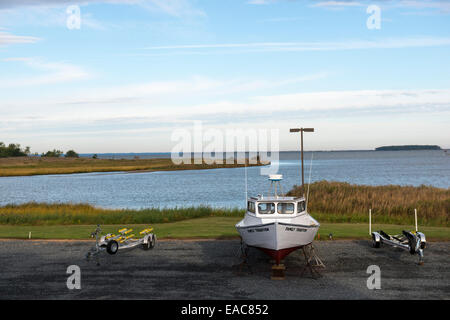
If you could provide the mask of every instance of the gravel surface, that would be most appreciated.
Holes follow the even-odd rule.
[[[100,267],[93,261],[86,261],[85,254],[94,242],[77,241],[1,240],[0,245],[0,299],[450,299],[450,242],[432,242],[425,250],[425,263],[422,267],[417,264],[418,258],[401,249],[389,247],[377,249],[372,248],[369,241],[322,241],[314,244],[327,269],[321,271],[322,277],[316,280],[311,278],[310,273],[300,274],[304,261],[301,251],[294,252],[285,259],[286,279],[270,280],[271,264],[269,258],[257,249],[251,249],[249,253],[249,269],[235,267],[239,262],[239,240],[203,241],[160,241],[153,250],[146,251],[139,248],[129,251],[120,251],[114,257],[104,253],[99,257]],[[81,290],[69,290],[66,285],[68,275],[66,271],[69,265],[78,265],[81,269]],[[366,271],[369,265],[379,265],[381,272],[381,290],[369,290],[366,285],[369,275]]]

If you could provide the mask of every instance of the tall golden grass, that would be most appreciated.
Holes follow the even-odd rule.
[[[414,225],[414,209],[417,208],[419,225],[428,226],[450,226],[449,220],[450,210],[450,190],[424,186],[417,187],[407,186],[375,186],[355,185],[339,182],[320,181],[311,184],[308,211],[320,222],[351,222],[368,223],[368,210],[372,208],[373,223]],[[86,204],[73,204],[67,203],[59,204],[37,203],[31,202],[26,204],[16,205],[8,205],[0,207],[0,224],[15,225],[70,225],[93,224],[142,224],[171,222],[195,218],[216,216],[221,217],[238,217],[244,215],[245,209],[225,209],[206,207],[201,207],[162,209],[153,208],[136,210],[130,209],[109,209],[99,208]],[[296,187],[287,194],[299,197],[302,193],[299,187]]]
[[[310,185],[309,203],[308,207],[310,212],[315,213],[317,218],[329,222],[365,222],[368,218],[368,210],[372,208],[373,222],[385,223],[414,224],[414,209],[418,209],[418,221],[424,225],[449,226],[450,206],[450,189],[444,189],[423,185],[418,187],[393,185],[379,186],[356,185],[340,182],[319,181]],[[295,186],[287,195],[302,196],[301,187]]]
[[[111,209],[97,208],[88,204],[72,204],[68,203],[60,204],[39,203],[31,202],[26,204],[16,205],[8,205],[0,207],[0,224],[17,225],[69,225],[92,224],[137,224],[160,223],[172,222],[196,218],[214,216],[242,216],[245,211],[237,209],[215,209],[208,207],[174,208],[170,209],[155,209],[155,208],[135,210],[131,209]]]

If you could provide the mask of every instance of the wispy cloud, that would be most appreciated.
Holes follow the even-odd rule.
[[[0,89],[13,88],[11,87],[38,86],[78,80],[90,78],[90,74],[81,68],[71,64],[60,62],[46,62],[40,59],[34,58],[29,58],[17,57],[15,58],[9,58],[2,60],[6,62],[14,62],[23,63],[32,69],[42,72],[44,74],[33,76],[29,76],[17,78],[10,76],[6,79],[0,76]]]
[[[44,122],[58,124],[68,122],[81,124],[112,121],[123,126],[135,122],[160,123],[158,122],[175,123],[192,119],[201,119],[207,121],[227,120],[234,122],[241,118],[249,122],[249,115],[258,115],[258,120],[276,119],[277,115],[283,116],[305,112],[310,116],[323,116],[325,112],[333,112],[334,117],[344,114],[356,114],[360,112],[404,114],[414,112],[448,112],[450,105],[450,89],[432,90],[360,90],[307,92],[296,92],[285,94],[258,95],[261,89],[272,89],[277,85],[283,87],[291,83],[318,79],[323,76],[319,74],[285,80],[284,82],[256,80],[250,81],[224,81],[205,78],[199,78],[178,82],[162,82],[132,85],[101,90],[94,90],[90,93],[74,93],[70,96],[33,101],[29,100],[6,102],[0,108],[4,118],[11,122],[28,122],[37,125]],[[246,92],[247,95],[236,100],[229,100],[231,92]],[[199,103],[206,97],[208,102]]]
[[[203,52],[210,53],[223,53],[223,51],[217,51],[217,49],[227,49],[227,53],[258,52],[284,52],[307,51],[326,51],[349,50],[374,49],[386,49],[422,47],[446,46],[450,45],[450,38],[442,37],[418,37],[414,38],[390,38],[375,40],[349,40],[337,42],[272,42],[250,43],[234,43],[212,44],[192,44],[182,45],[160,46],[147,47],[143,49],[154,51],[169,53],[176,51],[183,50],[183,54],[195,54]]]
[[[5,45],[11,44],[26,43],[34,43],[40,40],[40,38],[29,36],[21,36],[2,31],[0,31],[0,46]]]
[[[446,0],[408,0],[386,1],[380,0],[376,1],[370,0],[339,0],[325,1],[320,0],[316,1],[311,1],[313,2],[310,7],[324,8],[331,9],[342,9],[346,8],[355,7],[367,6],[371,4],[381,5],[384,8],[393,8],[414,9],[418,9],[422,10],[426,9],[437,10],[441,12],[450,13],[450,1]]]
[[[6,0],[2,0],[0,3],[0,9],[8,9],[28,7],[35,8],[39,7],[50,8],[59,8],[73,4],[78,5],[86,6],[90,4],[99,3],[109,4],[136,5],[154,11],[162,12],[166,14],[178,17],[196,15],[205,15],[204,11],[198,8],[195,8],[189,0],[80,0]]]
[[[325,7],[329,8],[346,7],[357,7],[365,5],[361,3],[356,1],[321,1],[310,5],[313,7]]]
[[[264,5],[275,2],[274,0],[248,0],[247,3],[247,4],[256,5]]]

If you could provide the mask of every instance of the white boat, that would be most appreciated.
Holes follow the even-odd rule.
[[[306,200],[304,197],[296,197],[278,196],[277,191],[277,187],[282,179],[282,175],[270,175],[269,178],[274,189],[274,195],[253,197],[248,198],[247,209],[244,219],[237,223],[236,227],[244,243],[250,247],[255,247],[262,250],[274,259],[277,265],[286,256],[293,251],[311,243],[312,243],[320,225],[317,221],[308,214]]]

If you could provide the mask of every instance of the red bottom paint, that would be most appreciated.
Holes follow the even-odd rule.
[[[298,247],[294,247],[277,250],[270,249],[257,247],[257,248],[261,250],[271,257],[275,260],[277,265],[281,263],[280,262],[281,260],[292,252],[303,247],[304,246],[296,246]]]

